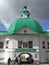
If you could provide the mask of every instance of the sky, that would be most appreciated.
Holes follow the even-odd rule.
[[[0,31],[6,31],[7,30],[5,26],[3,26],[5,25],[1,23],[1,20],[0,23]]]
[[[1,19],[2,23],[4,23],[4,24],[8,29],[10,25],[13,21],[14,23],[14,20],[18,19],[20,17],[21,13],[19,12],[21,12],[23,7],[24,7],[26,4],[29,10],[31,15],[30,16],[31,18],[36,20],[36,21],[40,23],[44,31],[45,30],[49,30],[49,0],[0,0],[0,21]]]

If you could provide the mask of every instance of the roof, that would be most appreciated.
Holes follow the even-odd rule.
[[[16,33],[14,32],[16,32],[22,28],[26,26],[35,32],[38,32],[34,34],[41,35],[49,36],[49,32],[44,32],[42,28],[39,23],[35,20],[30,18],[20,18],[16,20],[12,23],[7,31],[0,31],[0,35],[2,36],[3,35],[11,35]],[[27,9],[27,6],[24,6],[23,11],[22,9],[22,13],[26,15],[26,14],[29,15],[30,15],[30,13]],[[31,33],[31,35],[32,35],[32,34]]]
[[[30,14],[30,12],[26,9],[25,9],[21,11],[23,14]]]
[[[19,30],[25,26],[26,26],[35,31],[35,32],[42,33],[43,31],[39,23],[36,21],[30,18],[19,18],[19,19],[13,22],[10,26],[8,30],[8,32],[13,33],[14,33]]]
[[[14,50],[17,52],[35,52],[37,50],[33,48],[19,48]]]
[[[44,31],[43,34],[47,36],[49,36],[49,31]]]
[[[22,11],[20,12],[26,15],[30,15],[30,13],[28,9],[27,10],[27,6],[24,6]]]

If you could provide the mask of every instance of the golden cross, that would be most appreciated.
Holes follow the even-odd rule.
[[[27,0],[24,0],[24,5],[27,5]]]

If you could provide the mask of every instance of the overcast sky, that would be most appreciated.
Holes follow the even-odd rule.
[[[0,0],[0,19],[5,25],[6,26],[8,27],[13,21],[20,17],[21,14],[20,13],[24,5],[28,5],[27,6],[29,10],[31,15],[29,16],[32,18],[40,22],[42,21],[43,22],[45,20],[49,20],[49,0]]]

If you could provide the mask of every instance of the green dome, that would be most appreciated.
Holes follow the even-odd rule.
[[[29,15],[28,14],[30,15],[30,13],[27,9],[27,6],[24,6],[22,11],[21,12],[21,13]]]
[[[27,6],[24,6],[23,9],[27,9]]]
[[[25,26],[26,26],[35,31],[35,32],[42,33],[43,31],[39,23],[34,20],[30,18],[19,18],[19,19],[13,22],[10,26],[8,30],[8,32],[13,33],[17,32],[19,30]]]
[[[30,14],[28,10],[22,10],[22,13],[25,14]]]

